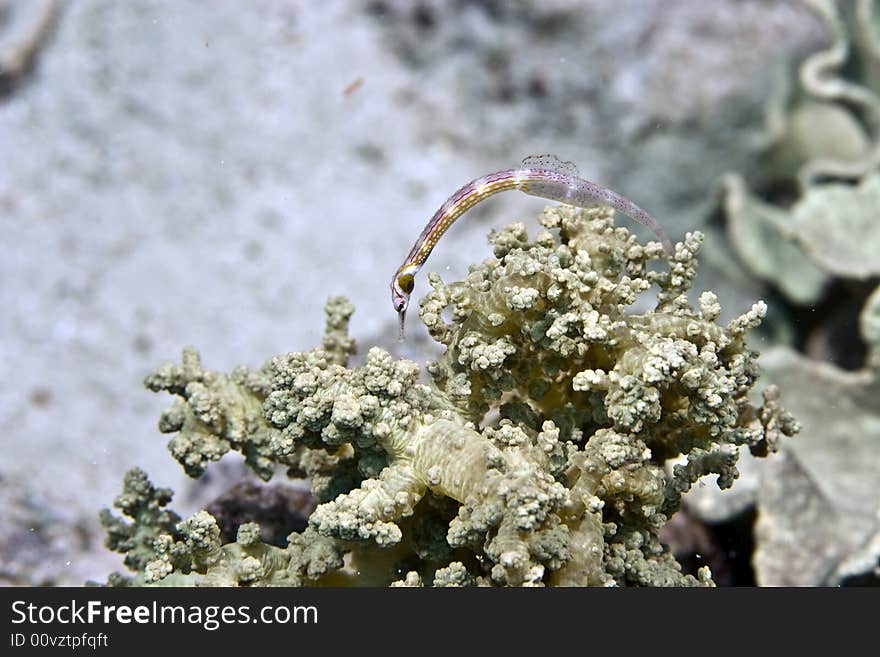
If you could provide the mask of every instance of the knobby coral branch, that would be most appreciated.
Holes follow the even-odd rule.
[[[549,207],[540,218],[545,229],[531,242],[520,223],[492,235],[495,259],[472,267],[465,281],[447,284],[432,274],[432,290],[421,302],[419,316],[446,353],[427,367],[429,383],[419,383],[420,366],[373,347],[360,367],[346,367],[354,346],[346,332],[353,309],[343,298],[328,301],[328,330],[320,349],[277,356],[255,372],[241,368],[228,375],[203,370],[195,350],[186,350],[181,365],[165,365],[147,378],[147,387],[179,398],[160,420],[160,431],[173,434],[169,448],[191,476],[199,476],[210,462],[235,449],[264,480],[283,465],[291,476],[308,476],[318,503],[305,532],[291,534],[286,549],[260,543],[255,526],[242,526],[236,543],[223,545],[216,522],[204,511],[181,523],[148,521],[155,535],[148,555],[129,560],[137,583],[285,584],[376,583],[407,585],[686,585],[711,583],[709,569],[685,575],[657,534],[679,506],[682,495],[703,475],[715,473],[722,488],[735,482],[737,446],[748,445],[759,455],[775,450],[780,435],[794,435],[798,423],[779,405],[777,389],[768,389],[763,406],[751,405],[748,396],[760,371],[745,339],[767,311],[762,301],[724,327],[716,322],[721,312],[716,296],[705,292],[694,309],[688,300],[703,236],[689,233],[664,268],[649,265],[664,257],[660,244],[642,245],[626,229],[614,226],[609,208]],[[631,306],[655,284],[659,289],[655,310],[633,315]],[[120,521],[107,512],[104,521],[119,534]],[[117,541],[112,547],[129,553],[129,543]],[[142,522],[127,504],[122,511]]]

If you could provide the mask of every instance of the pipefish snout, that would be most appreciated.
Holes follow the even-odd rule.
[[[529,195],[584,208],[600,205],[608,205],[652,230],[669,256],[674,252],[671,241],[654,218],[636,204],[612,190],[580,177],[576,164],[561,161],[556,155],[529,155],[522,162],[520,167],[491,173],[471,181],[455,192],[437,211],[424,228],[404,261],[395,273],[391,281],[392,304],[399,317],[400,336],[403,340],[405,315],[414,286],[415,277],[442,236],[457,219],[479,202],[500,192],[517,189]]]

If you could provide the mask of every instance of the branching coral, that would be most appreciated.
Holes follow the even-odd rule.
[[[373,347],[360,367],[346,367],[354,346],[346,331],[353,308],[341,298],[328,302],[328,329],[323,348],[276,357],[256,372],[240,369],[228,376],[203,370],[195,351],[185,350],[182,365],[166,365],[147,378],[147,387],[180,397],[160,419],[160,430],[172,434],[171,451],[193,477],[229,450],[239,451],[261,478],[270,479],[277,464],[287,467],[290,475],[309,477],[319,503],[303,533],[292,533],[285,549],[261,544],[254,526],[242,526],[236,543],[222,546],[216,522],[204,511],[181,523],[147,521],[155,535],[148,555],[129,560],[140,582],[231,584],[390,583],[401,585],[684,585],[712,583],[707,569],[686,575],[657,536],[683,495],[705,473],[717,473],[722,488],[734,483],[737,445],[748,445],[758,455],[775,450],[780,434],[793,435],[797,423],[778,405],[776,388],[767,388],[761,408],[747,400],[759,370],[744,338],[767,310],[761,302],[725,327],[715,323],[721,309],[713,293],[703,293],[695,310],[688,301],[702,235],[688,234],[666,266],[652,264],[663,256],[660,244],[641,245],[626,229],[614,227],[609,209],[578,210],[562,206],[546,209],[540,220],[545,229],[531,242],[521,224],[512,224],[492,237],[495,259],[472,267],[464,281],[448,284],[432,274],[432,291],[421,301],[420,314],[432,337],[447,348],[441,359],[428,364],[429,384],[419,383],[419,366]],[[627,310],[654,286],[659,290],[654,311],[638,315]],[[106,512],[105,524],[126,536],[132,530]],[[137,519],[151,495],[138,504],[123,504],[123,511]],[[130,542],[114,541],[110,546],[130,554]]]

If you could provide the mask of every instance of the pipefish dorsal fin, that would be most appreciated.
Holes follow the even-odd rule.
[[[522,159],[521,168],[526,169],[553,171],[568,176],[575,177],[579,177],[579,171],[577,165],[569,161],[564,161],[554,154],[543,154],[539,155],[530,155]]]

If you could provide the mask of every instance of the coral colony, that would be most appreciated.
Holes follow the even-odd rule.
[[[307,477],[318,503],[304,531],[290,533],[283,548],[262,541],[257,524],[240,525],[236,542],[224,542],[216,519],[204,510],[183,521],[167,507],[172,493],[154,487],[140,470],[129,472],[116,505],[129,520],[103,512],[109,547],[124,554],[133,577],[111,576],[112,584],[209,585],[711,585],[708,567],[687,575],[657,536],[688,490],[701,476],[715,474],[720,488],[730,487],[736,478],[737,446],[747,445],[758,456],[775,450],[781,435],[794,435],[798,423],[778,404],[778,389],[768,386],[758,407],[748,398],[760,370],[744,339],[766,313],[762,301],[724,327],[716,322],[721,310],[714,293],[702,293],[695,309],[686,296],[694,280],[702,234],[689,232],[667,260],[661,243],[641,244],[626,228],[614,227],[611,208],[548,207],[539,219],[544,229],[530,242],[523,224],[513,224],[491,236],[495,259],[471,267],[464,281],[445,283],[434,273],[418,311],[431,336],[447,349],[437,361],[426,364],[427,383],[419,383],[420,365],[372,347],[360,367],[346,366],[356,347],[346,331],[354,309],[343,297],[327,303],[327,327],[321,348],[275,357],[258,370],[238,369],[228,375],[203,369],[196,351],[187,349],[180,364],[163,366],[145,379],[148,389],[172,393],[178,400],[160,416],[160,431],[173,435],[168,447],[190,476],[200,477],[208,464],[234,449],[264,481],[282,465],[291,477]],[[639,314],[631,306],[657,289],[655,309]]]

